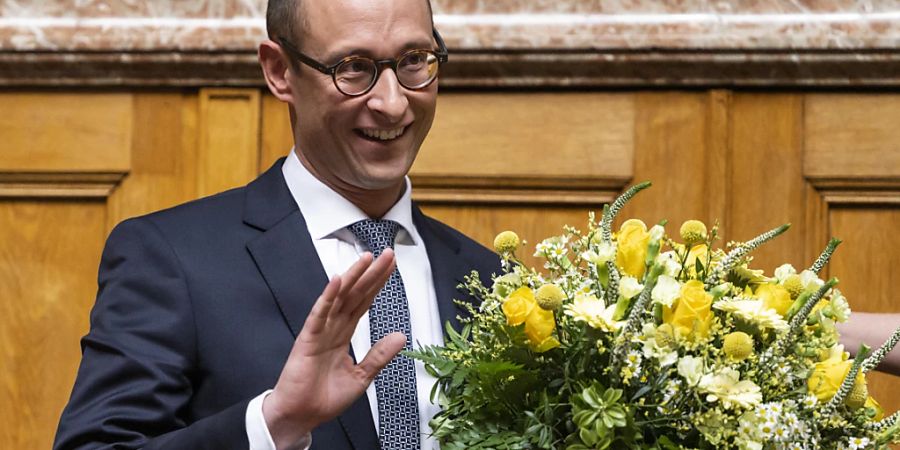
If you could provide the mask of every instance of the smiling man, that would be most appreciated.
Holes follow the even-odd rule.
[[[289,107],[295,144],[290,154],[246,187],[124,222],[111,233],[101,262],[97,300],[91,314],[91,332],[82,340],[83,358],[71,398],[60,421],[55,448],[241,448],[401,449],[434,448],[427,423],[437,410],[427,398],[434,381],[420,364],[396,353],[415,342],[425,345],[442,343],[442,322],[457,323],[456,284],[474,268],[486,278],[499,267],[496,255],[452,229],[423,215],[412,201],[407,174],[435,116],[438,68],[446,59],[446,48],[432,25],[430,4],[424,0],[270,0],[267,21],[269,38],[259,46],[259,58],[269,90]]]

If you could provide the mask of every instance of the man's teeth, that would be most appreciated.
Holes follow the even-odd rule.
[[[391,130],[371,129],[361,129],[361,131],[366,137],[382,140],[389,140],[394,139],[401,135],[406,127],[401,127],[396,129]]]

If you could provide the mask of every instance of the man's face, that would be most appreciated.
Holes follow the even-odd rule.
[[[346,96],[336,89],[330,77],[306,66],[300,66],[293,84],[295,94],[293,103],[297,116],[295,135],[299,151],[317,177],[344,195],[382,190],[395,190],[400,186],[432,124],[436,106],[437,82],[421,90],[409,90],[401,86],[392,70],[384,69],[370,92],[356,97]],[[308,23],[298,45],[301,51],[330,66],[350,54],[379,59],[395,58],[409,49],[434,49],[430,17],[424,0],[304,0],[302,9]]]

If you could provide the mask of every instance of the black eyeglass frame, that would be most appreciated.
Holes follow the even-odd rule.
[[[277,37],[279,44],[294,58],[306,65],[326,75],[331,76],[333,83],[338,91],[345,95],[353,97],[364,95],[370,91],[378,81],[384,66],[388,66],[397,73],[398,65],[407,55],[417,52],[431,52],[436,56],[439,66],[448,61],[449,57],[448,51],[444,42],[437,30],[433,27],[433,36],[438,45],[438,49],[413,49],[403,53],[399,57],[379,60],[374,60],[370,58],[354,55],[347,56],[336,63],[329,66],[301,52],[287,39],[283,37]],[[369,86],[360,93],[350,94],[343,91],[338,85],[336,77],[337,70],[342,64],[355,59],[367,59],[375,62],[375,73]],[[411,90],[419,90],[431,85],[437,78],[437,74],[427,82],[419,86],[411,87],[404,84],[398,77],[398,81],[404,87]]]

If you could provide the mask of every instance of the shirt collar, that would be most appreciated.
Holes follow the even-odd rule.
[[[313,240],[319,240],[331,237],[353,242],[356,240],[346,227],[356,222],[370,218],[363,211],[315,177],[300,161],[293,148],[281,168],[291,194],[298,206]],[[401,228],[397,237],[397,243],[415,245],[422,241],[412,221],[411,183],[408,177],[404,177],[405,189],[401,197],[381,219],[392,220],[400,224]]]

